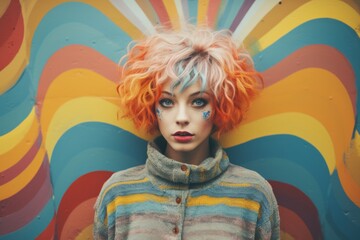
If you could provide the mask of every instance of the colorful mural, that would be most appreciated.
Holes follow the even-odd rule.
[[[360,235],[360,121],[357,117],[360,101],[357,95],[360,88],[360,3],[355,0],[285,0],[281,1],[227,0],[76,0],[0,0],[0,239],[92,239],[93,205],[103,183],[113,172],[144,163],[146,142],[151,137],[134,129],[131,122],[121,119],[115,87],[121,70],[118,62],[130,41],[154,32],[154,25],[162,23],[174,28],[180,27],[181,20],[188,19],[195,24],[206,24],[217,29],[227,28],[233,30],[236,41],[249,49],[257,68],[264,76],[265,88],[253,104],[246,118],[240,126],[222,137],[221,142],[226,148],[232,162],[259,171],[272,185],[280,207],[282,239],[354,239]]]

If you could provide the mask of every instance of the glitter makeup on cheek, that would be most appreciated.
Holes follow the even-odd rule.
[[[155,110],[156,112],[156,114],[160,120],[161,118],[161,110],[158,108],[156,108]]]
[[[202,112],[203,119],[205,120],[209,119],[211,111],[206,111]]]

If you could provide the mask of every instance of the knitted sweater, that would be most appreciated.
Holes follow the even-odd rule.
[[[278,206],[270,185],[258,174],[242,167],[231,164],[225,152],[216,143],[214,157],[206,158],[199,166],[182,163],[168,158],[162,154],[155,142],[149,142],[147,151],[148,155],[147,164],[115,173],[104,185],[97,200],[95,207],[94,239],[137,239],[141,240],[160,239],[272,239],[280,239]]]

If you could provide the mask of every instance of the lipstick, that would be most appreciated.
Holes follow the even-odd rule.
[[[172,134],[172,135],[177,142],[184,143],[190,142],[193,138],[194,134],[188,133],[190,132],[182,131],[177,131],[176,133]]]

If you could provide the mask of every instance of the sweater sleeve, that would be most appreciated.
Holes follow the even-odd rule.
[[[269,200],[269,213],[270,213],[267,218],[262,224],[257,226],[255,235],[255,239],[263,240],[276,240],[280,239],[280,218],[279,214],[278,205],[275,196],[272,191],[272,190],[269,184],[270,189]]]
[[[108,239],[108,230],[107,217],[103,218],[100,217],[100,212],[104,212],[101,210],[102,206],[101,202],[99,202],[99,198],[100,198],[99,196],[94,207],[95,208],[94,221],[93,234],[93,238],[96,240],[104,240]]]

